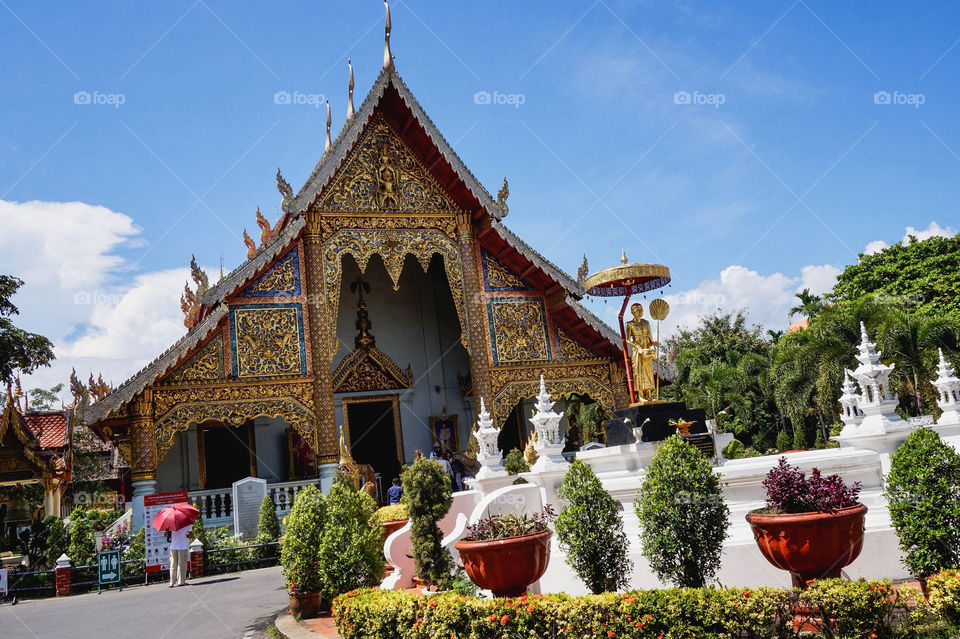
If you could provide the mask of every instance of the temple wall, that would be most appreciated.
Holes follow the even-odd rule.
[[[391,358],[401,369],[411,366],[415,386],[412,390],[350,393],[335,395],[336,417],[338,425],[343,423],[342,397],[349,397],[399,394],[405,462],[411,462],[416,448],[428,452],[432,445],[429,417],[440,416],[445,405],[448,415],[458,415],[458,439],[461,449],[466,449],[472,420],[469,401],[462,398],[456,375],[466,376],[470,371],[467,353],[460,343],[460,324],[440,258],[435,256],[426,275],[414,258],[408,257],[399,281],[399,290],[395,291],[380,258],[374,255],[362,277],[370,283],[371,291],[365,297],[372,327],[370,332],[376,339],[376,347]],[[340,348],[333,362],[334,369],[354,347],[357,295],[350,292],[350,284],[360,276],[359,268],[351,256],[344,257],[337,336],[340,341]]]
[[[197,430],[195,425],[191,424],[188,430],[177,434],[174,446],[167,452],[157,469],[157,492],[172,492],[184,490],[198,490],[199,476],[197,442]]]

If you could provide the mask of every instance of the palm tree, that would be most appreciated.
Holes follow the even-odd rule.
[[[812,295],[809,288],[805,288],[794,296],[799,300],[799,304],[791,308],[789,312],[789,316],[802,315],[808,319],[811,319],[819,314],[824,308],[824,302],[820,296]]]

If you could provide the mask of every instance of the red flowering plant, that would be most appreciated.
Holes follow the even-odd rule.
[[[517,537],[542,533],[549,529],[549,523],[557,516],[552,506],[548,504],[540,512],[519,514],[513,513],[505,515],[498,513],[482,519],[466,528],[466,535],[461,539],[465,541],[484,541]]]
[[[770,470],[762,484],[767,492],[767,507],[778,514],[793,514],[815,512],[833,513],[841,509],[858,505],[858,495],[861,489],[861,483],[857,482],[848,486],[838,474],[823,476],[819,469],[813,468],[809,477],[797,467],[789,464],[785,457],[781,457],[777,466]]]

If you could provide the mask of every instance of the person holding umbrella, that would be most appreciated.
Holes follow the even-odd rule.
[[[185,585],[187,568],[189,559],[189,544],[192,537],[192,524],[199,515],[199,510],[191,504],[185,503],[177,503],[162,509],[153,520],[152,524],[157,531],[166,532],[166,539],[170,544],[170,587]]]

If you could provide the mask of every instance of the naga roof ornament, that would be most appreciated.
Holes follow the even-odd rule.
[[[392,53],[390,47],[390,36],[392,27],[390,9],[388,2],[384,0],[386,14],[385,29],[385,45],[383,63],[383,70],[386,71],[391,72],[395,70]]]

